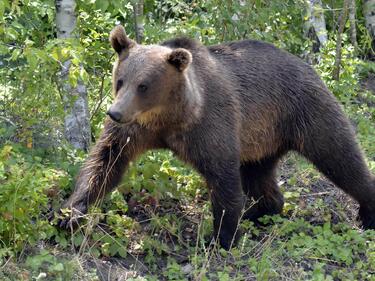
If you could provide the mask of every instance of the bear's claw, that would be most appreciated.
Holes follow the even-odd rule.
[[[73,208],[62,208],[56,213],[52,213],[54,214],[50,215],[49,220],[61,229],[69,230],[73,230],[77,228],[78,227],[80,222],[86,213],[86,212],[81,210],[77,208],[71,207]],[[68,212],[65,211],[65,209],[68,209]]]

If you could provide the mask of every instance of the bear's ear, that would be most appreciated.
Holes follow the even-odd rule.
[[[168,56],[168,62],[177,68],[181,72],[187,68],[192,61],[192,55],[188,50],[181,48],[176,48],[178,49],[174,49]]]
[[[136,43],[132,40],[127,37],[124,27],[122,25],[118,25],[111,31],[109,39],[114,50],[119,54],[124,50],[129,49],[136,45]]]

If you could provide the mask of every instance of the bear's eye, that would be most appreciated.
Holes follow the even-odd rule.
[[[144,84],[140,84],[138,87],[138,91],[141,93],[143,93],[147,91],[148,87],[148,86]]]
[[[123,81],[124,80],[120,79],[117,81],[116,88],[116,92],[120,90],[120,89],[123,85]]]

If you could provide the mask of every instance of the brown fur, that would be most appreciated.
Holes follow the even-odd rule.
[[[114,67],[113,76],[115,100],[108,113],[116,122],[107,119],[101,138],[93,149],[78,178],[75,191],[65,205],[82,213],[86,212],[89,204],[99,200],[118,183],[128,163],[147,149],[164,148],[172,150],[176,155],[196,168],[206,179],[210,190],[214,219],[214,230],[224,248],[230,248],[232,240],[238,238],[237,228],[244,202],[243,192],[258,203],[246,213],[245,217],[255,221],[263,215],[280,213],[283,206],[283,197],[276,184],[275,173],[279,158],[290,150],[299,152],[316,165],[318,169],[337,185],[359,202],[361,219],[365,228],[375,228],[375,180],[367,168],[351,127],[340,106],[312,68],[296,57],[280,50],[269,44],[249,40],[206,47],[191,39],[175,39],[159,45],[139,46],[126,37],[123,28],[117,26],[111,34],[111,42],[119,57]],[[64,220],[62,226],[69,225],[72,221]]]

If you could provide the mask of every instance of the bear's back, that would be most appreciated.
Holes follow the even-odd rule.
[[[288,142],[284,134],[292,138],[294,133],[298,131],[297,127],[303,127],[298,120],[311,121],[320,109],[336,111],[337,105],[335,100],[314,70],[306,63],[299,58],[280,49],[271,44],[254,40],[245,40],[220,44],[207,47],[196,41],[186,38],[177,38],[163,43],[169,48],[186,48],[192,53],[194,71],[199,73],[197,83],[211,85],[216,83],[219,87],[205,87],[204,96],[206,112],[211,113],[213,108],[223,116],[220,118],[228,118],[228,114],[239,114],[240,120],[240,129],[241,157],[243,161],[256,161],[267,155],[275,154],[284,143]],[[235,99],[237,105],[231,109],[228,105]],[[223,91],[221,87],[228,87],[232,90]],[[314,110],[318,106],[319,110]]]
[[[169,40],[160,45],[172,48],[184,48],[189,50],[193,56],[193,64],[199,68],[210,66],[209,60],[216,60],[219,71],[228,75],[238,90],[242,99],[244,96],[255,96],[262,95],[266,96],[271,95],[271,99],[280,98],[284,99],[287,96],[306,93],[312,91],[316,88],[326,88],[317,74],[309,65],[299,58],[268,43],[255,40],[248,40],[236,41],[209,46],[204,46],[198,41],[188,38],[183,37]],[[215,69],[215,73],[219,72]]]

